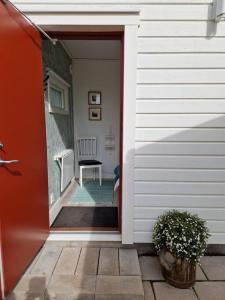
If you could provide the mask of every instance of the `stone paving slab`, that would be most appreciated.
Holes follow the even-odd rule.
[[[45,300],[45,298],[44,294],[42,295],[39,293],[31,292],[27,293],[29,292],[16,292],[18,293],[13,293],[11,296],[7,297],[7,300]]]
[[[225,282],[197,282],[194,287],[195,290],[198,296],[199,300],[224,300],[225,298]]]
[[[34,258],[31,263],[28,267],[25,272],[25,275],[29,275],[30,274],[32,269],[33,269],[34,266],[37,262],[44,248],[41,248],[40,250]]]
[[[168,284],[164,282],[156,282],[152,284],[155,292],[156,300],[198,300],[198,299],[193,289],[192,288],[188,289],[180,289],[173,287]]]
[[[53,271],[61,253],[62,249],[61,247],[55,247],[47,248],[49,247],[45,248],[44,248],[40,254],[40,255],[37,260],[30,272],[30,274],[48,275],[52,274]]]
[[[99,253],[99,248],[82,248],[76,272],[76,274],[95,275],[97,274],[98,265]]]
[[[197,265],[196,268],[196,280],[199,281],[203,281],[207,280],[207,278],[199,265]]]
[[[119,264],[118,249],[116,248],[101,248],[100,251],[99,263],[98,270],[98,274],[101,275],[119,275]]]
[[[150,282],[146,281],[143,282],[144,296],[144,300],[155,300],[155,299],[152,287]]]
[[[79,257],[81,250],[81,248],[75,247],[77,248],[70,247],[72,248],[64,247],[55,268],[54,273],[54,274],[69,275],[69,274],[72,275],[74,274],[77,266]]]
[[[65,247],[69,247],[71,242],[69,241],[55,241],[47,240],[44,245],[44,248],[51,247],[63,247],[61,248]]]
[[[90,275],[53,275],[49,285],[46,291],[45,298],[51,300],[94,300],[95,289],[96,281],[96,276]]]
[[[139,276],[141,275],[141,272],[138,258],[137,251],[136,249],[119,249],[119,257],[120,271],[120,275]]]
[[[44,299],[44,295],[49,279],[50,278],[45,276],[39,275],[24,275],[15,288],[12,293],[8,298],[7,296],[7,300],[22,300],[26,299],[27,300],[31,300],[35,299],[40,300]]]
[[[225,256],[206,256],[201,259],[201,266],[209,280],[225,280]],[[225,297],[224,298],[225,300]]]
[[[141,278],[140,276],[105,276],[99,275],[98,277],[97,275],[96,289],[95,300],[144,300],[144,292],[142,283]]]
[[[140,258],[139,256],[140,268],[141,266],[142,279],[145,280],[157,281],[164,280],[161,270],[161,267],[159,262],[158,257],[145,256],[141,256]]]

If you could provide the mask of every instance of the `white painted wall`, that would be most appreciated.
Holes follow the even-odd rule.
[[[212,235],[210,243],[225,243],[225,143],[224,139],[225,119],[225,80],[223,75],[225,71],[225,22],[217,24],[213,22],[212,0],[113,0],[108,4],[108,0],[74,0],[72,4],[78,4],[89,9],[99,10],[106,9],[114,11],[114,18],[111,25],[119,25],[121,21],[121,14],[115,14],[119,7],[125,8],[140,7],[140,26],[138,32],[138,44],[137,57],[138,61],[137,76],[135,168],[134,242],[151,242],[152,227],[158,215],[169,209],[175,208],[194,212],[206,219]],[[76,22],[82,25],[90,21],[77,14],[71,15],[71,11],[79,8],[72,7],[71,2],[61,1],[63,9],[70,11],[70,17],[65,21],[65,14],[60,17],[54,12],[48,19],[48,25],[54,25],[58,21],[62,24],[71,24],[76,17]],[[24,11],[35,10],[52,10],[56,9],[55,0],[42,1],[38,0],[14,0]],[[101,13],[94,20],[96,26],[107,23],[108,16]],[[44,24],[44,16],[39,12],[36,16],[32,14],[34,20]],[[130,20],[128,15],[124,15],[124,20]],[[59,3],[56,10],[60,11]]]
[[[120,114],[120,63],[119,59],[113,60],[108,59],[104,60],[98,59],[73,59],[74,100],[74,109],[75,131],[76,136],[85,137],[94,136],[92,137],[97,137],[97,159],[103,162],[103,178],[114,178],[113,172],[114,168],[119,164],[119,140],[120,132],[119,134]],[[101,107],[102,111],[102,121],[89,121],[88,108],[90,107],[88,104],[88,91],[101,91],[102,95],[102,103]],[[112,132],[115,137],[115,150],[107,150],[105,147],[105,136],[111,134]],[[90,176],[89,170],[85,170],[84,176]],[[76,176],[78,176],[78,168],[76,168]]]

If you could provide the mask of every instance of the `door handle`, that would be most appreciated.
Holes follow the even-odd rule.
[[[0,158],[0,166],[4,165],[5,164],[17,163],[20,161],[18,160],[7,160],[9,161],[5,160],[1,160]]]

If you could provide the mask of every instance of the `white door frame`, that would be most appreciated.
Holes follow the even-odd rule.
[[[137,58],[137,40],[140,8],[127,5],[82,5],[60,4],[54,5],[54,3],[50,4],[26,4],[26,1],[20,0],[20,4],[16,6],[25,13],[32,21],[46,30],[54,31],[62,30],[60,31],[76,30],[76,26],[91,26],[93,31],[94,26],[108,26],[112,32],[113,26],[122,26],[124,29],[124,69],[123,122],[123,160],[122,203],[122,244],[134,244],[134,196],[135,146],[135,130],[136,108],[136,80]],[[16,5],[16,0],[13,1]]]

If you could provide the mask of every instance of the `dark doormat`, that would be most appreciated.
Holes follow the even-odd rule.
[[[118,228],[118,207],[63,207],[52,225],[53,228],[62,227],[105,227]]]

